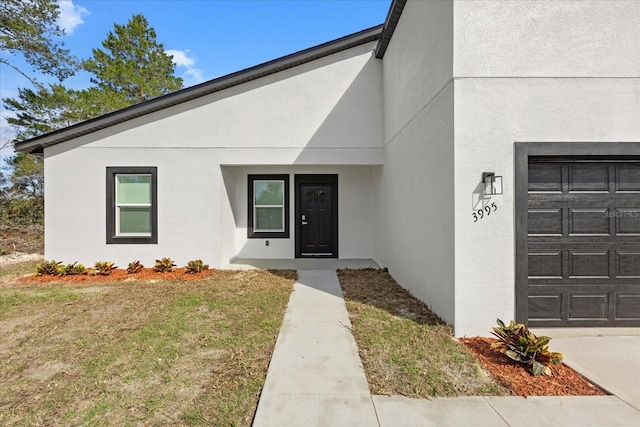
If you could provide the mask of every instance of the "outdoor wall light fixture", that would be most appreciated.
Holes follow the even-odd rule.
[[[494,172],[484,172],[482,176],[482,180],[484,185],[484,195],[498,195],[503,193],[502,182],[502,176],[496,176]]]

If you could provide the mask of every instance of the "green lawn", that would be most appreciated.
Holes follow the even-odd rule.
[[[267,368],[295,277],[294,271],[218,271],[211,276],[197,281],[122,282],[75,285],[69,284],[2,284],[0,290],[0,425],[250,425],[264,381]]]
[[[386,271],[370,270],[340,270],[338,274],[352,325],[352,331],[357,344],[372,394],[399,395],[415,398],[473,395],[506,395],[510,393],[481,368],[477,360],[464,345],[453,338],[450,326],[446,325],[423,304],[398,285]]]

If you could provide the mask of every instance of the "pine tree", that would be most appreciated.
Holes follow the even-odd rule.
[[[157,42],[155,30],[149,26],[145,16],[138,14],[132,17],[126,25],[115,24],[115,32],[110,32],[102,45],[104,49],[93,48],[93,58],[83,62],[83,68],[96,76],[90,80],[111,97],[119,97],[129,105],[141,102],[179,90],[182,86],[182,79],[174,76],[175,66],[172,61],[172,57],[165,53],[163,45]]]
[[[6,108],[15,113],[15,117],[6,118],[16,132],[15,142],[30,138],[112,112],[181,89],[182,79],[174,76],[175,68],[171,56],[165,53],[163,45],[157,42],[155,30],[149,26],[147,20],[141,15],[134,15],[126,25],[115,24],[115,32],[109,32],[106,39],[102,44],[105,50],[93,48],[93,57],[83,62],[82,67],[94,75],[91,81],[94,86],[83,90],[71,90],[60,84],[40,86],[36,89],[19,89],[18,99],[8,98],[2,100]]]

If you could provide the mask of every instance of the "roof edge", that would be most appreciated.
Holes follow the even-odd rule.
[[[20,142],[14,143],[15,150],[27,153],[40,154],[48,147],[130,120],[207,95],[253,80],[307,63],[372,41],[379,40],[383,33],[384,25],[382,24],[358,32],[251,67],[219,77],[197,85],[193,86],[119,110]]]
[[[393,0],[393,2],[386,17],[382,33],[375,51],[375,57],[379,59],[383,58],[397,25],[407,0]]]

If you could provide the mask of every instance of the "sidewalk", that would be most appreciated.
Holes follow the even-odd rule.
[[[478,397],[440,398],[431,400],[411,399],[400,396],[370,396],[368,387],[355,342],[350,331],[350,323],[336,273],[332,270],[298,270],[299,278],[294,288],[276,344],[254,421],[253,426],[299,426],[303,427],[324,426],[372,426],[384,427],[421,426],[581,426],[640,426],[640,412],[629,404],[615,396],[547,397]]]
[[[291,426],[378,426],[372,401],[355,342],[350,331],[351,326],[335,270],[298,270],[299,277],[290,300],[272,357],[254,421],[253,427],[272,426],[276,427]]]

